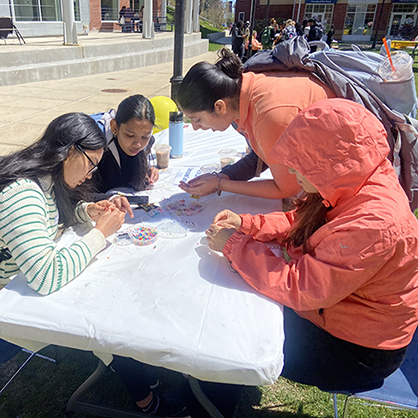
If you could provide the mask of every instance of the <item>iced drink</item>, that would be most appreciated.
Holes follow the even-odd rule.
[[[218,152],[220,159],[221,167],[224,168],[225,166],[234,164],[236,155],[237,153],[235,149],[222,149]]]
[[[157,144],[155,147],[156,156],[157,162],[157,166],[161,169],[163,169],[168,168],[169,164],[169,159],[171,147],[169,145],[165,144]]]

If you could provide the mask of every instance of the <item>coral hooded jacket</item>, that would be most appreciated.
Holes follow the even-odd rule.
[[[291,261],[275,256],[264,243],[273,240],[281,244],[295,221],[294,212],[279,212],[266,215],[241,215],[242,225],[240,231],[233,234],[224,246],[224,255],[231,261],[232,265],[251,286],[271,298],[297,311],[299,315],[306,318],[336,337],[370,348],[397,349],[406,346],[410,341],[417,325],[418,291],[418,221],[410,210],[407,198],[398,182],[395,172],[387,158],[389,151],[384,128],[374,116],[360,105],[344,99],[329,99],[318,102],[300,113],[292,122],[274,146],[271,156],[279,159],[284,164],[297,170],[315,186],[324,199],[323,203],[332,207],[327,214],[327,223],[316,231],[309,239],[314,253],[302,254],[301,248],[287,248]]]

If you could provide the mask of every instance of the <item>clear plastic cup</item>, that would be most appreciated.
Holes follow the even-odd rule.
[[[237,153],[238,152],[234,149],[222,149],[218,152],[220,159],[221,168],[224,168],[225,166],[234,164]]]
[[[379,66],[378,71],[381,77],[386,81],[398,81],[407,80],[414,76],[412,67],[413,61],[411,56],[406,52],[402,51],[395,51],[391,52],[391,56],[393,64],[395,71],[393,71],[389,58],[387,57],[383,60]]]
[[[200,169],[203,175],[204,174],[216,172],[219,170],[219,164],[217,163],[210,163],[208,164],[202,165]]]
[[[164,169],[168,168],[169,164],[169,161],[171,146],[166,144],[158,144],[154,146],[156,154],[157,164],[157,165],[160,169]]]

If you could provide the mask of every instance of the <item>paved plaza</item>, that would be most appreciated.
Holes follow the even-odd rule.
[[[149,98],[160,95],[170,96],[171,88],[170,79],[173,73],[173,62],[140,68],[80,77],[38,82],[0,87],[0,155],[6,155],[31,143],[40,136],[49,122],[59,115],[70,112],[84,112],[89,114],[108,110],[115,107],[126,97],[133,94],[142,94]],[[213,62],[216,58],[216,52],[209,52],[183,61],[184,74],[195,63],[203,60]],[[16,48],[20,45],[11,45]]]

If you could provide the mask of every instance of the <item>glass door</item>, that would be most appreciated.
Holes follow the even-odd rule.
[[[373,29],[376,9],[376,4],[367,4],[362,3],[358,4],[348,4],[345,20],[343,36],[343,40],[352,41],[365,41],[370,40]]]
[[[390,23],[388,28],[387,37],[401,39],[410,39],[414,36],[413,31],[417,21],[418,9],[418,4],[394,4],[390,19]]]

